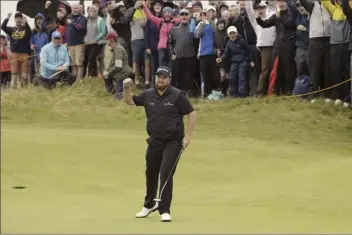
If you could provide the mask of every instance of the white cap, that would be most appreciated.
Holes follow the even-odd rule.
[[[192,2],[189,2],[186,7],[187,8],[192,8]]]
[[[216,8],[212,6],[210,6],[207,8],[207,12],[211,10],[214,10],[212,11],[216,12]]]
[[[231,34],[229,33],[233,32],[237,33],[237,28],[234,26],[230,26],[227,30],[227,34]]]

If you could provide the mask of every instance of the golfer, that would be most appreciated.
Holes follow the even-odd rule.
[[[147,90],[138,95],[132,95],[131,89],[132,81],[129,77],[123,81],[124,89],[124,98],[126,103],[130,105],[144,106],[147,118],[147,130],[149,137],[147,140],[148,145],[146,153],[146,194],[143,208],[140,212],[136,214],[136,218],[145,218],[152,212],[158,210],[161,217],[162,222],[171,222],[170,208],[172,199],[173,183],[173,177],[181,150],[186,148],[190,143],[196,119],[196,114],[185,93],[170,85],[171,79],[171,74],[169,68],[162,66],[157,69],[155,80],[155,87]],[[158,203],[153,200],[157,196],[159,172],[160,174],[160,191],[159,193],[161,201]],[[183,115],[188,115],[187,131],[185,135],[183,119]]]

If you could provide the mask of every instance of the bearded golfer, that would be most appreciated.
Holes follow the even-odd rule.
[[[147,132],[149,136],[147,140],[148,145],[146,155],[146,194],[143,208],[140,212],[136,214],[136,218],[145,218],[152,212],[158,210],[161,217],[162,222],[171,222],[170,208],[172,199],[173,183],[173,177],[181,151],[187,147],[190,143],[196,120],[196,114],[192,106],[185,93],[170,85],[171,79],[171,73],[168,67],[163,66],[158,68],[155,78],[155,88],[151,88],[138,95],[132,95],[131,89],[132,81],[129,77],[123,81],[124,89],[124,98],[126,103],[130,105],[144,106],[147,118]],[[159,172],[160,174],[160,188],[159,195],[161,194],[159,203],[154,200],[157,195]],[[187,131],[185,135],[183,119],[184,115],[188,115]]]

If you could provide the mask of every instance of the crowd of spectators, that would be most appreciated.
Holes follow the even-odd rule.
[[[226,1],[209,1],[209,5],[205,10],[201,1],[192,1],[182,0],[173,2],[161,0],[136,1],[132,0],[93,0],[91,6],[85,6],[83,0],[69,6],[60,3],[56,16],[49,15],[47,9],[51,8],[51,1],[46,1],[45,6],[46,11],[36,14],[33,29],[28,25],[26,17],[19,12],[15,13],[15,26],[8,27],[11,12],[0,27],[7,35],[1,35],[1,86],[14,89],[25,88],[30,84],[52,88],[60,81],[70,86],[86,78],[104,79],[107,92],[121,97],[123,79],[131,77],[138,89],[146,89],[153,86],[153,79],[158,66],[169,66],[172,71],[172,85],[187,92],[190,97],[200,97],[204,99],[219,100],[226,96],[235,98],[267,96],[271,92],[279,96],[291,95],[297,82],[306,79],[308,90],[315,93],[309,96],[313,103],[317,96],[323,96],[326,102],[334,101],[348,107],[351,100],[351,83],[345,83],[331,89],[323,90],[351,78],[352,24],[352,0],[270,0],[264,1],[252,0]],[[104,60],[106,53],[111,53],[109,61]]]

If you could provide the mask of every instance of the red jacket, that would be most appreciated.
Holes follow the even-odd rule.
[[[4,46],[0,53],[1,53],[0,64],[0,71],[3,72],[9,72],[11,71],[11,67],[9,57],[11,52],[10,51],[8,47],[6,46]]]

